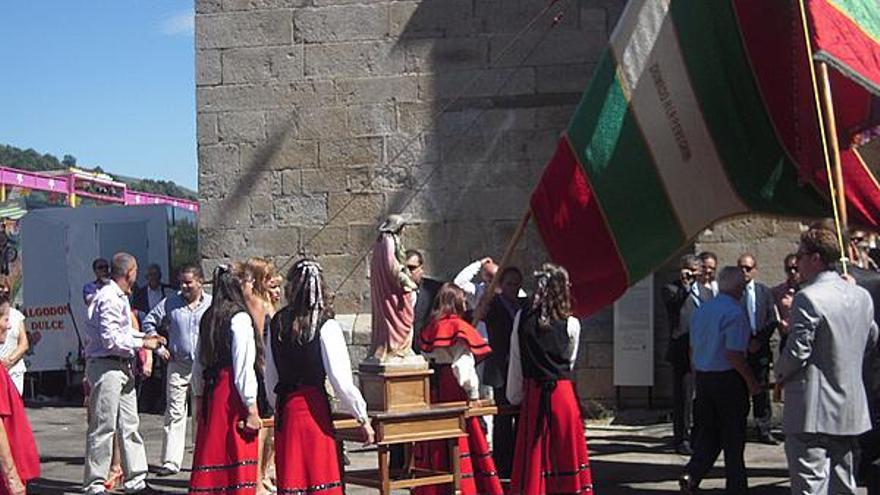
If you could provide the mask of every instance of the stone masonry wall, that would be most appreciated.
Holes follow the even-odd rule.
[[[221,262],[253,255],[266,256],[282,267],[301,251],[320,257],[331,288],[338,288],[336,310],[363,330],[369,326],[369,272],[362,260],[374,239],[378,220],[390,212],[409,213],[413,225],[405,234],[405,245],[425,251],[428,270],[436,278],[450,278],[469,261],[485,255],[500,257],[519,219],[525,213],[529,195],[592,72],[626,0],[406,0],[196,0],[196,65],[201,251],[206,270]],[[546,257],[534,230],[530,229],[514,259],[527,273]],[[607,381],[611,371],[596,366],[592,384]],[[610,356],[588,358],[610,369]],[[363,345],[365,337],[355,332],[352,343]],[[594,385],[582,391],[590,395],[600,390]],[[363,350],[354,345],[354,362]],[[596,332],[610,332],[606,324]]]

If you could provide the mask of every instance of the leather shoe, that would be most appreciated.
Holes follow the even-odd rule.
[[[690,495],[696,494],[698,491],[698,484],[693,481],[689,474],[685,474],[680,476],[678,480],[679,485],[681,494]]]
[[[167,466],[162,466],[156,470],[156,475],[160,477],[165,477],[175,475],[180,471]]]

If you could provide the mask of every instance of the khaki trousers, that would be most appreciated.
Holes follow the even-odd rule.
[[[90,387],[89,407],[90,415],[86,441],[86,451],[84,481],[84,492],[90,495],[105,492],[104,484],[110,469],[113,447],[113,437],[118,431],[121,444],[121,459],[125,480],[124,484],[126,491],[137,491],[144,487],[148,468],[143,440],[139,432],[139,421],[135,388],[135,381],[130,362],[113,359],[88,359],[86,372]]]
[[[164,418],[164,436],[162,454],[163,466],[177,471],[181,470],[184,454],[186,438],[188,403],[188,395],[192,369],[192,363],[172,360],[168,362],[168,370],[166,388],[166,408]]]

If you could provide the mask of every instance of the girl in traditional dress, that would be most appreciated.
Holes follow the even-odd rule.
[[[27,482],[39,476],[40,472],[39,455],[21,397],[5,367],[0,367],[0,394],[0,471],[0,495],[25,495]],[[9,331],[10,323],[10,302],[4,297],[0,296],[0,330]]]
[[[197,433],[190,484],[190,495],[233,494],[239,495],[254,494],[256,490],[258,446],[257,437],[261,422],[257,406],[257,382],[255,366],[264,359],[262,337],[255,328],[242,292],[243,278],[250,273],[243,269],[221,265],[214,272],[212,303],[201,320],[196,362],[193,366],[192,381],[197,409]]]
[[[339,495],[343,493],[339,462],[327,393],[324,386],[325,378],[329,378],[341,410],[352,414],[357,420],[368,443],[373,442],[373,432],[367,414],[366,404],[360,392],[353,384],[349,356],[341,326],[333,317],[332,300],[327,293],[319,263],[309,260],[301,260],[290,269],[287,278],[287,305],[276,314],[270,323],[270,339],[267,348],[267,365],[266,382],[270,398],[274,398],[277,412],[275,425],[277,488],[281,494],[318,493],[325,495]]]
[[[436,296],[433,321],[420,332],[422,355],[431,362],[435,372],[432,382],[431,403],[441,402],[474,401],[479,398],[479,379],[475,368],[476,362],[488,356],[491,349],[474,327],[462,319],[466,309],[466,298],[463,290],[451,283],[445,283]],[[501,495],[503,491],[487,441],[477,416],[466,419],[467,437],[459,438],[461,478],[461,491],[462,495]],[[446,441],[419,442],[414,453],[416,466],[448,471],[449,454]],[[413,493],[419,495],[437,495],[451,493],[451,487],[443,484],[413,489]]]
[[[530,309],[518,312],[515,318],[511,337],[507,387],[507,398],[513,404],[521,404],[510,488],[510,494],[593,494],[592,481],[587,448],[578,399],[571,377],[577,354],[580,325],[578,320],[571,316],[570,287],[568,272],[560,266],[547,263],[536,273],[537,287]]]
[[[243,293],[250,313],[263,339],[264,349],[266,345],[270,318],[275,314],[275,307],[271,295],[271,282],[275,275],[275,269],[271,262],[263,258],[257,257],[250,257],[241,268],[249,272],[244,278]],[[274,461],[274,438],[270,429],[261,429],[259,434],[258,479],[257,495],[263,495],[275,490],[274,480],[275,476]],[[265,367],[261,366],[256,370],[258,386],[258,410],[262,419],[268,419],[274,417],[274,410],[267,396],[264,377],[265,373]]]
[[[26,368],[23,358],[29,348],[28,336],[25,330],[25,316],[14,307],[10,307],[10,325],[0,348],[0,362],[7,370],[20,395],[23,391],[23,385]],[[8,277],[0,277],[0,296],[11,300],[11,287]]]

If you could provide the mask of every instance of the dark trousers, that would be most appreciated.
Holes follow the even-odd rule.
[[[753,358],[750,356],[748,363],[756,379],[761,386],[761,391],[757,394],[751,397],[752,406],[751,411],[758,431],[763,435],[770,435],[772,417],[772,410],[769,383],[769,369],[770,361],[769,357],[764,358],[758,357]]]
[[[693,421],[693,375],[689,367],[673,365],[673,424],[674,442],[678,444],[685,440],[690,440],[690,432]]]
[[[694,453],[686,467],[687,472],[695,483],[699,483],[710,470],[723,449],[724,453],[726,484],[725,494],[747,494],[747,479],[744,461],[744,451],[746,435],[746,421],[749,408],[749,400],[747,388],[743,380],[735,370],[723,372],[696,372],[696,415],[701,419],[694,448]]]
[[[511,415],[496,415],[493,419],[493,430],[492,434],[493,448],[493,456],[500,479],[510,479],[511,470],[516,442],[515,416]],[[502,387],[494,387],[494,397],[497,404],[501,405],[505,405],[509,404],[506,398],[506,390]]]

